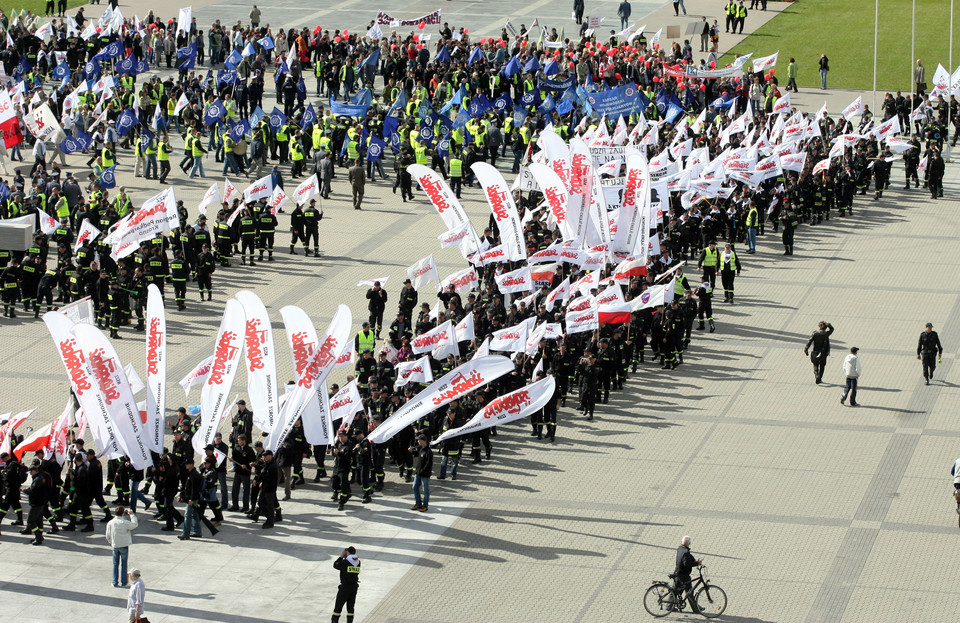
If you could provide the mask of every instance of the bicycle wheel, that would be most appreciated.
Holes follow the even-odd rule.
[[[696,593],[695,598],[698,609],[701,614],[708,618],[714,618],[721,615],[724,612],[727,605],[727,597],[724,591],[717,586],[710,584],[703,587]]]
[[[674,600],[670,586],[665,583],[656,583],[648,588],[644,596],[644,606],[648,613],[657,618],[664,617],[673,610]]]

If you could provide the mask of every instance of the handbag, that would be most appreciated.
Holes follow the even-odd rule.
[[[926,82],[922,82],[918,84],[920,92],[921,91],[926,91],[928,88],[928,86]]]

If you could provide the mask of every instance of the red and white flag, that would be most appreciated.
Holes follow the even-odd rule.
[[[209,375],[213,365],[214,356],[210,356],[201,362],[179,382],[180,386],[184,389],[186,395],[189,396],[190,389],[194,386],[204,384]]]
[[[239,189],[229,181],[229,179],[225,178],[225,181],[223,197],[223,201],[231,205],[233,198],[242,195]]]
[[[267,203],[272,213],[275,214],[289,199],[281,187],[277,186],[273,190]]]
[[[552,312],[558,301],[563,301],[568,299],[570,295],[570,288],[569,277],[567,277],[554,289],[548,295],[544,304],[548,312]]]
[[[4,424],[0,425],[0,453],[4,452],[9,453],[11,450],[12,442],[11,440],[15,430],[35,409],[30,410],[19,413],[6,421]]]
[[[320,192],[318,179],[316,174],[313,174],[298,186],[293,193],[292,198],[296,203],[298,205],[304,205],[314,196],[318,195]]]
[[[396,367],[397,377],[395,384],[395,388],[400,388],[410,383],[429,383],[433,381],[433,376],[432,371],[428,357],[423,357],[418,360],[398,363]]]
[[[650,287],[630,302],[632,311],[638,311],[643,309],[657,307],[671,301],[675,282],[675,279],[667,283],[655,285]]]
[[[862,113],[864,109],[861,96],[859,96],[843,110],[842,115],[845,120],[849,121],[853,117]]]
[[[354,345],[352,342],[346,346],[345,349],[337,359],[333,369],[341,369],[346,368],[352,370],[355,366],[356,355]]]
[[[291,355],[295,374],[299,377],[303,372],[317,348],[318,340],[313,323],[301,308],[293,306],[285,306],[280,310]],[[314,391],[304,408],[301,417],[307,442],[313,445],[326,445],[333,442],[332,424],[329,415],[329,401],[326,383],[314,384]]]
[[[561,260],[562,244],[559,242],[555,242],[546,248],[531,255],[528,259],[529,264],[534,264],[552,262],[557,262]]]
[[[439,289],[444,289],[448,286],[453,285],[456,292],[458,293],[471,290],[479,285],[479,283],[476,272],[471,266],[461,271],[452,274],[445,278],[441,281]]]
[[[38,214],[41,231],[48,236],[52,234],[56,231],[58,224],[57,220],[42,210],[38,210],[37,214]]]
[[[448,230],[456,230],[468,226],[472,236],[464,238],[460,245],[461,251],[465,257],[479,250],[479,245],[477,235],[464,209],[448,185],[437,172],[423,165],[413,164],[408,167],[408,171],[431,201],[446,226]]]
[[[414,354],[419,354],[431,351],[449,341],[453,333],[453,325],[452,321],[447,321],[428,332],[415,336],[411,342],[411,346]]]
[[[753,61],[753,72],[756,73],[765,71],[765,70],[775,66],[777,62],[779,51],[769,56],[756,58]]]
[[[472,312],[467,314],[455,327],[456,342],[462,342],[473,341],[475,338],[475,333],[474,316]]]
[[[423,391],[419,393],[370,433],[367,439],[372,443],[383,443],[420,418],[481,387],[515,370],[513,362],[506,357],[490,355],[476,358],[459,366],[434,382]]]
[[[492,351],[507,352],[524,352],[528,335],[528,327],[525,321],[519,324],[493,332],[490,347]]]
[[[363,286],[368,287],[373,287],[378,281],[381,286],[385,286],[390,277],[386,276],[367,280],[362,280],[357,283],[357,287],[361,287]]]
[[[564,181],[558,176],[556,172],[545,165],[540,163],[531,163],[528,168],[538,184],[549,207],[552,219],[559,227],[564,240],[573,240],[575,236],[566,217],[567,213],[568,193]]]
[[[519,261],[526,258],[526,248],[517,208],[515,204],[509,187],[500,172],[492,166],[484,162],[476,162],[471,167],[484,192],[500,233],[500,238],[507,250],[508,257],[512,261]]]
[[[472,234],[471,228],[468,224],[464,224],[463,226],[446,232],[437,237],[443,249],[451,246],[459,246],[466,239],[470,238]]]
[[[621,289],[617,284],[613,283],[600,293],[596,297],[594,300],[596,305],[610,305],[623,303],[625,300]]]
[[[599,324],[625,324],[630,322],[631,316],[631,303],[623,302],[618,303],[602,304],[598,306],[598,320]]]
[[[482,409],[466,424],[460,428],[449,430],[440,435],[431,445],[435,445],[447,439],[473,433],[493,426],[502,425],[522,418],[541,409],[555,396],[555,379],[551,374],[543,379],[517,390],[494,399]]]
[[[213,443],[215,434],[229,407],[227,400],[237,372],[241,365],[240,359],[243,348],[245,332],[245,316],[241,302],[230,298],[226,303],[215,344],[214,359],[211,366],[211,371],[201,390],[201,422],[199,430],[194,434],[192,441],[193,449],[201,455],[205,446]]]
[[[526,266],[503,274],[495,277],[495,281],[501,293],[530,292],[533,288],[533,280],[531,274],[531,267]]]
[[[268,432],[272,431],[279,416],[277,366],[272,328],[266,308],[261,299],[254,293],[248,290],[242,290],[235,295],[242,306],[245,319],[244,352],[247,375],[247,393],[252,403],[254,424],[263,431]]]
[[[356,412],[364,410],[361,396],[358,389],[357,379],[354,379],[339,389],[337,393],[332,396],[329,401],[331,420],[334,421],[340,419],[344,420],[339,428],[349,427]]]
[[[806,156],[806,152],[800,152],[798,153],[793,153],[783,154],[779,156],[781,168],[785,171],[789,171],[802,172],[805,162]]]
[[[167,333],[162,296],[157,285],[149,284],[148,289],[146,324],[147,331],[146,340],[146,366],[147,378],[146,419],[143,427],[147,444],[150,450],[161,454],[163,446],[164,424],[166,404],[166,365]]]
[[[85,240],[89,240],[91,244],[103,233],[86,219],[83,220],[77,239],[76,246],[79,248]]]
[[[5,147],[10,148],[22,142],[23,138],[19,128],[19,123],[13,103],[6,89],[0,89],[0,129],[4,138]]]
[[[772,114],[789,114],[791,110],[790,92],[787,92],[775,102],[772,108]]]
[[[644,276],[648,274],[646,256],[638,259],[629,259],[622,262],[616,267],[613,277],[618,284],[629,284],[630,280],[635,277]]]
[[[599,329],[599,323],[598,308],[593,305],[584,310],[578,311],[568,312],[565,317],[566,333],[570,334],[582,332],[594,331]]]
[[[559,270],[558,264],[554,263],[549,264],[541,264],[530,267],[530,273],[531,277],[534,282],[543,282],[552,283],[552,282]]]
[[[217,183],[213,183],[207,191],[198,206],[199,213],[206,215],[208,206],[212,205],[218,208],[221,203],[221,197],[218,185]]]
[[[322,340],[310,356],[293,390],[288,393],[277,425],[267,438],[264,444],[265,448],[275,451],[281,442],[286,439],[295,422],[302,417],[305,408],[315,400],[316,387],[323,385],[337,359],[349,343],[352,324],[352,315],[348,306],[341,304],[338,309]]]
[[[244,198],[244,203],[251,203],[262,198],[270,197],[274,189],[273,187],[272,176],[268,174],[249,185],[243,192]]]

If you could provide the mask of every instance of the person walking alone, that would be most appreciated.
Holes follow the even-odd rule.
[[[943,349],[938,336],[937,332],[933,331],[933,324],[928,322],[925,326],[925,330],[920,335],[917,348],[917,359],[922,361],[923,375],[925,380],[925,384],[929,386],[929,382],[933,377],[933,373],[936,368],[938,360],[942,355]]]
[[[862,372],[862,366],[857,354],[859,350],[857,347],[852,347],[849,354],[845,358],[842,367],[846,380],[846,384],[841,396],[840,403],[844,405],[848,395],[850,399],[850,406],[855,407],[860,405],[856,401],[858,379]]]
[[[813,333],[805,346],[804,353],[809,356],[813,365],[815,376],[815,383],[818,384],[822,383],[822,378],[825,368],[826,360],[829,355],[830,347],[830,342],[829,338],[834,330],[833,326],[825,321],[821,321],[818,325],[818,330]],[[811,353],[810,349],[812,345],[813,349]]]
[[[342,551],[340,556],[334,561],[333,566],[340,572],[340,582],[331,621],[335,623],[339,622],[342,608],[346,605],[346,623],[352,623],[355,614],[354,609],[358,588],[361,563],[360,559],[356,554],[356,549],[351,546]]]
[[[144,613],[145,585],[142,579],[140,570],[135,568],[130,571],[128,577],[130,581],[130,590],[128,596],[127,610],[129,623],[134,623],[138,621],[145,621]]]

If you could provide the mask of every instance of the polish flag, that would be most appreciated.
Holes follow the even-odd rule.
[[[625,260],[618,265],[614,272],[613,278],[620,284],[628,284],[633,277],[648,275],[646,257],[638,259]]]
[[[625,324],[630,322],[631,312],[631,304],[624,302],[620,303],[602,304],[598,306],[598,314],[599,324]]]
[[[558,270],[558,265],[555,263],[530,266],[531,279],[536,282],[552,282]]]

